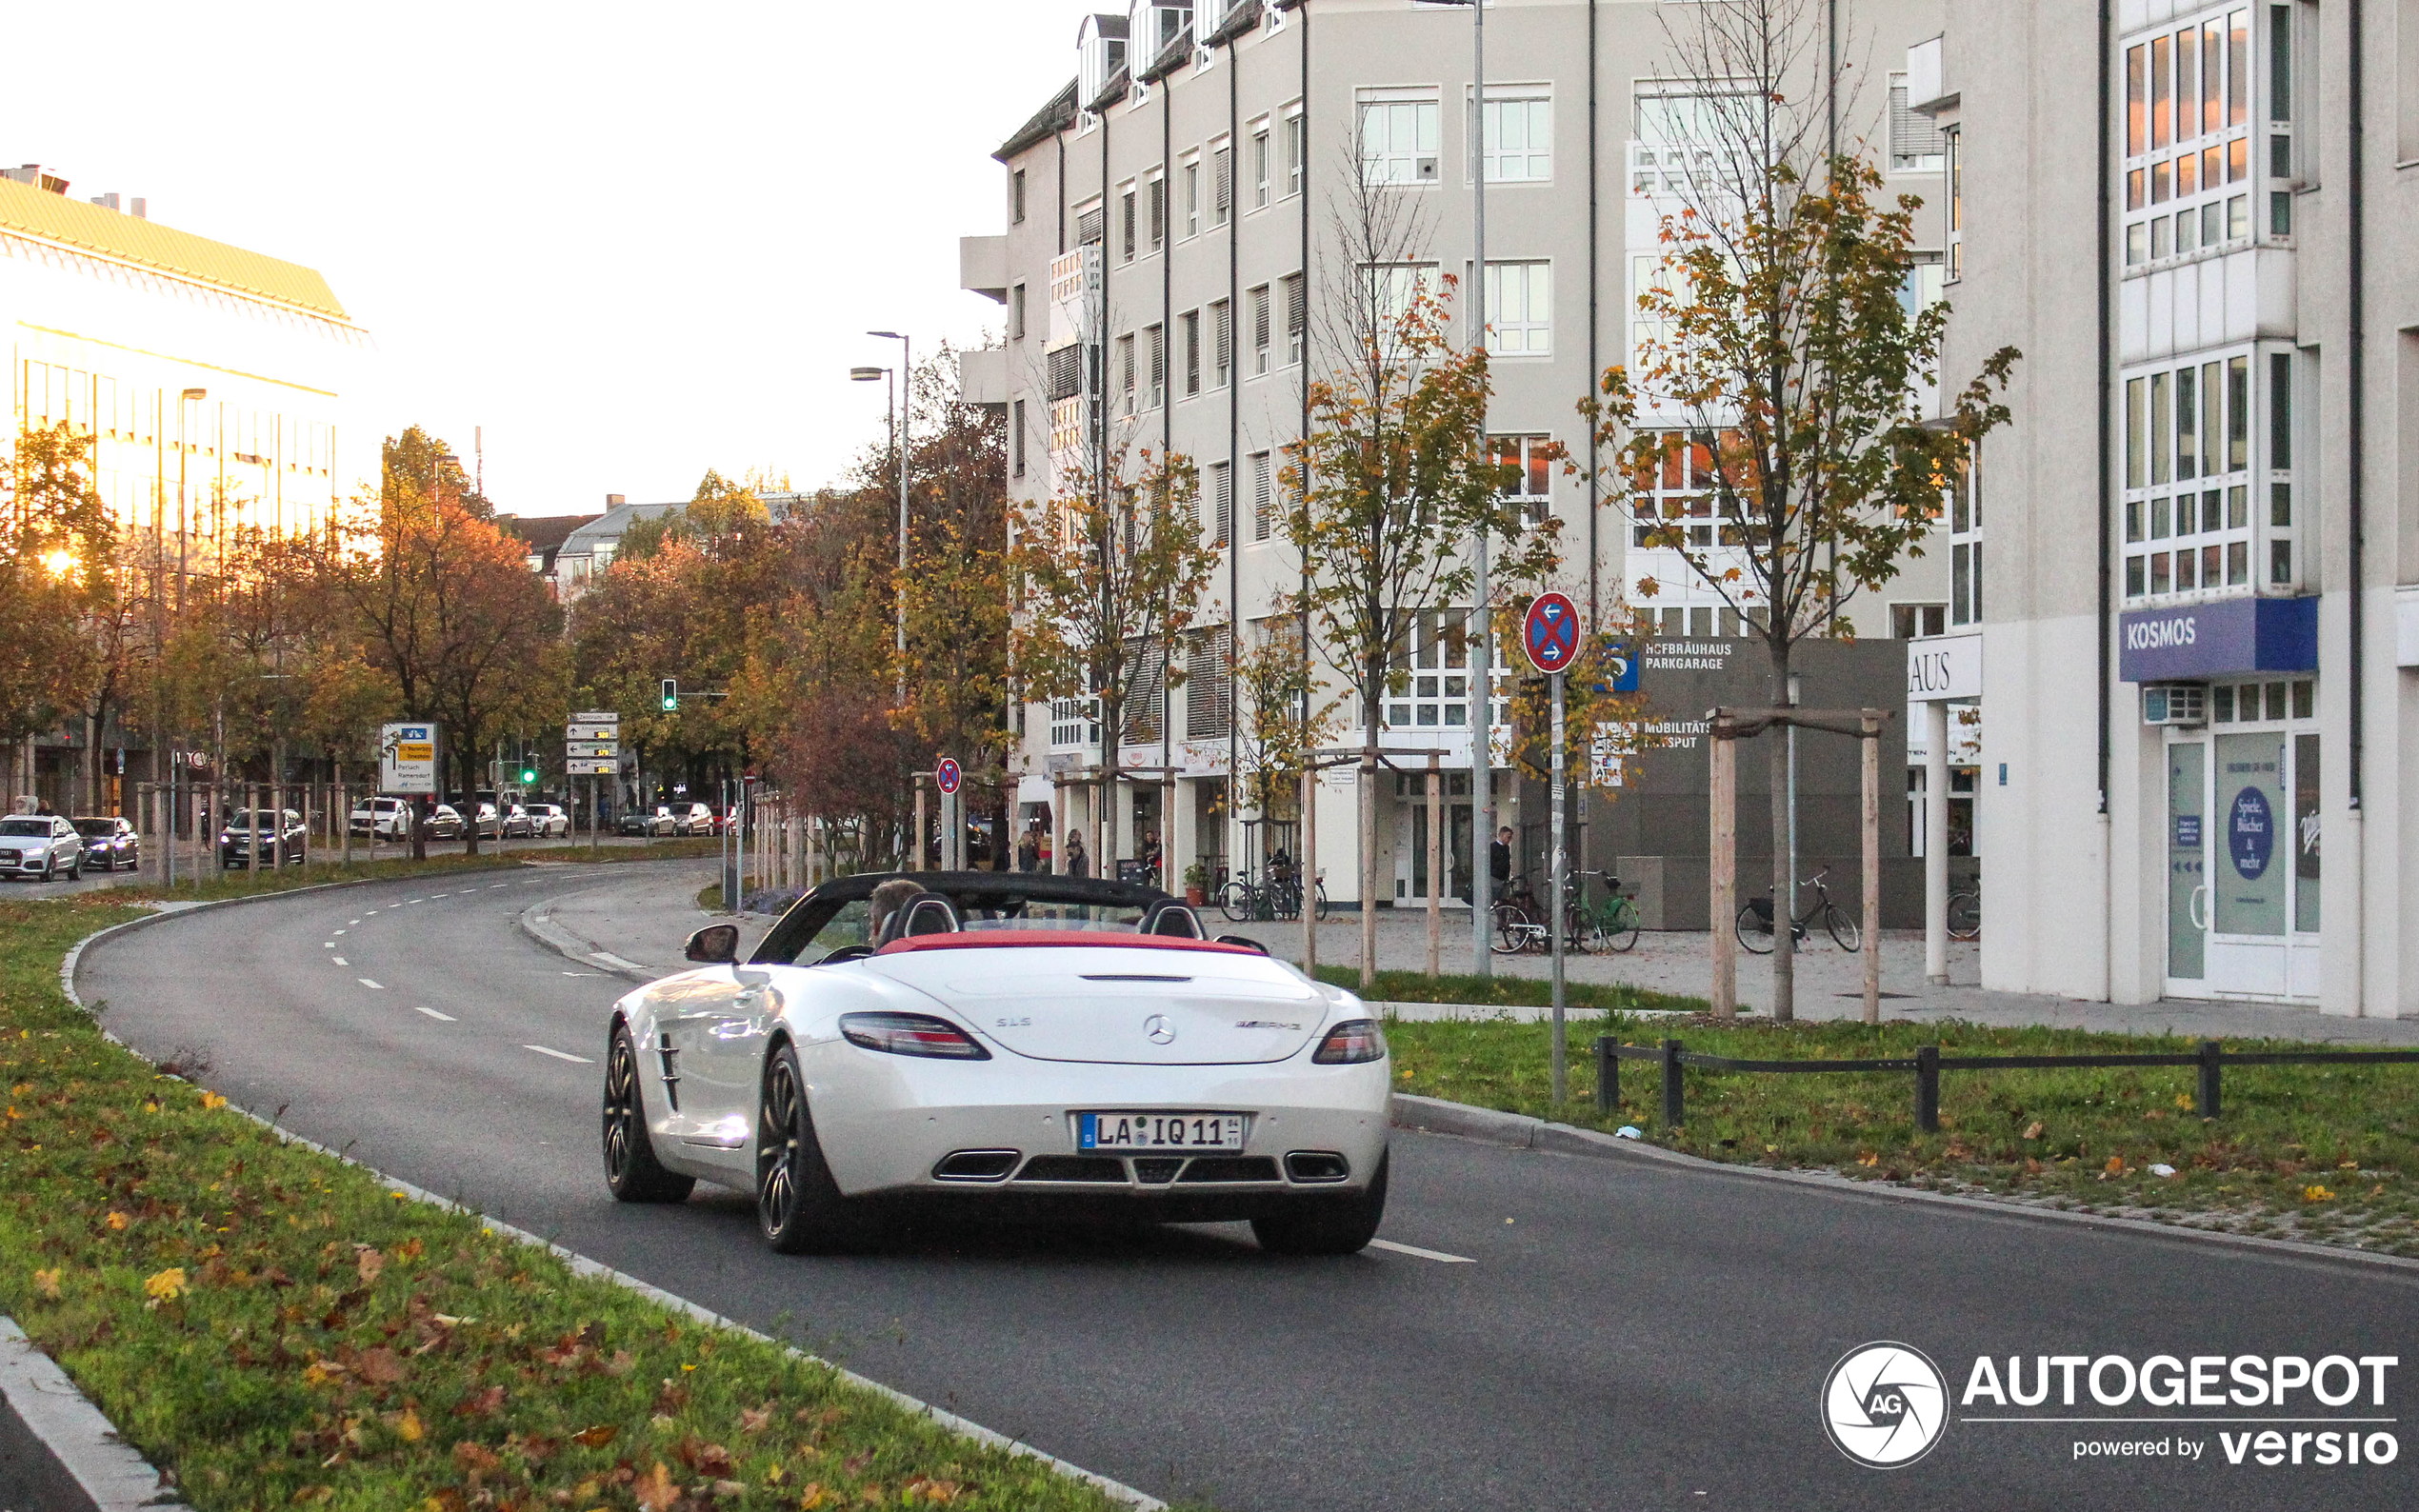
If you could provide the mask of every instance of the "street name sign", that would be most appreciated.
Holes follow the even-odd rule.
[[[566,755],[575,759],[581,758],[595,759],[618,757],[619,751],[619,742],[610,739],[573,739],[567,742]]]
[[[567,724],[566,738],[572,741],[594,740],[617,741],[619,735],[619,726],[615,724],[607,724],[579,721],[573,721]]]
[[[596,724],[618,725],[622,716],[616,711],[579,711],[569,716],[570,724]]]
[[[566,761],[566,773],[570,776],[610,776],[615,774],[618,768],[618,759],[610,758],[570,757]]]

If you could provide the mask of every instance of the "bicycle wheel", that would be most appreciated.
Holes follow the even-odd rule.
[[[1233,879],[1220,890],[1218,903],[1225,919],[1236,923],[1249,922],[1253,916],[1255,901],[1254,890],[1249,883],[1241,879]]]
[[[1947,904],[1947,929],[1951,938],[1961,941],[1972,941],[1978,939],[1981,927],[1981,905],[1978,892],[1963,892],[1951,895]]]
[[[1329,909],[1329,901],[1325,891],[1323,880],[1314,883],[1313,903],[1316,920],[1322,922],[1328,917]]]
[[[1527,949],[1533,933],[1533,927],[1527,912],[1519,905],[1505,903],[1494,905],[1495,939],[1491,949],[1498,954],[1517,954]]]
[[[1835,904],[1827,905],[1825,923],[1829,934],[1845,952],[1854,953],[1861,947],[1861,921]]]
[[[1616,895],[1599,925],[1600,934],[1610,949],[1616,952],[1628,952],[1637,945],[1639,929],[1639,916],[1635,905],[1625,896]]]
[[[1272,885],[1264,896],[1266,904],[1274,918],[1283,921],[1295,921],[1300,917],[1301,896],[1298,886],[1289,882]]]
[[[1774,948],[1775,935],[1772,920],[1750,904],[1741,909],[1735,923],[1735,930],[1739,945],[1752,954],[1770,954]]]

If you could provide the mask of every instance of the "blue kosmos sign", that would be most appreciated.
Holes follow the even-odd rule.
[[[2246,880],[2255,880],[2265,872],[2272,856],[2274,838],[2273,810],[2265,793],[2257,786],[2246,786],[2237,793],[2230,807],[2228,842],[2229,857],[2238,874]]]
[[[2119,617],[2119,676],[2126,682],[2182,680],[2248,672],[2316,670],[2316,598],[2279,599],[2243,597],[2165,608],[2137,610]]]

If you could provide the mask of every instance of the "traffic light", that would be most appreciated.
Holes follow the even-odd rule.
[[[671,678],[664,678],[661,683],[661,708],[667,712],[676,712],[678,708],[678,695],[676,680]]]
[[[526,786],[534,785],[538,779],[538,774],[532,760],[525,757],[520,772],[520,782]]]

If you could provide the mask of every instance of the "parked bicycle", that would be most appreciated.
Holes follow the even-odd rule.
[[[1978,940],[1982,925],[1981,901],[1978,885],[1974,889],[1952,893],[1947,901],[1947,928],[1950,938],[1961,941]]]
[[[1572,873],[1571,905],[1572,925],[1568,932],[1572,940],[1582,942],[1580,949],[1608,948],[1620,954],[1635,947],[1641,922],[1634,898],[1620,891],[1620,878],[1609,871]],[[1591,876],[1601,880],[1608,893],[1602,905],[1590,909],[1585,902],[1586,880]]]
[[[1225,917],[1235,923],[1292,921],[1301,917],[1302,892],[1296,874],[1290,868],[1271,871],[1264,883],[1246,876],[1233,879],[1220,891],[1218,904]],[[1322,877],[1313,882],[1312,895],[1315,918],[1323,921],[1329,914],[1329,905]]]
[[[1567,953],[1587,953],[1597,948],[1625,952],[1635,946],[1640,922],[1634,899],[1619,891],[1619,878],[1609,871],[1573,871],[1566,897],[1564,939]],[[1549,907],[1538,899],[1527,876],[1515,880],[1495,906],[1495,954],[1550,953]],[[1609,894],[1601,905],[1590,907],[1585,899],[1587,878],[1600,878]]]
[[[1843,950],[1852,953],[1861,948],[1861,924],[1855,916],[1832,901],[1825,882],[1828,866],[1799,885],[1799,888],[1812,886],[1817,897],[1805,912],[1791,920],[1790,934],[1793,943],[1807,940],[1811,926],[1820,923]],[[1774,949],[1776,937],[1774,901],[1768,896],[1751,900],[1738,914],[1734,928],[1740,945],[1753,954],[1769,954]]]

